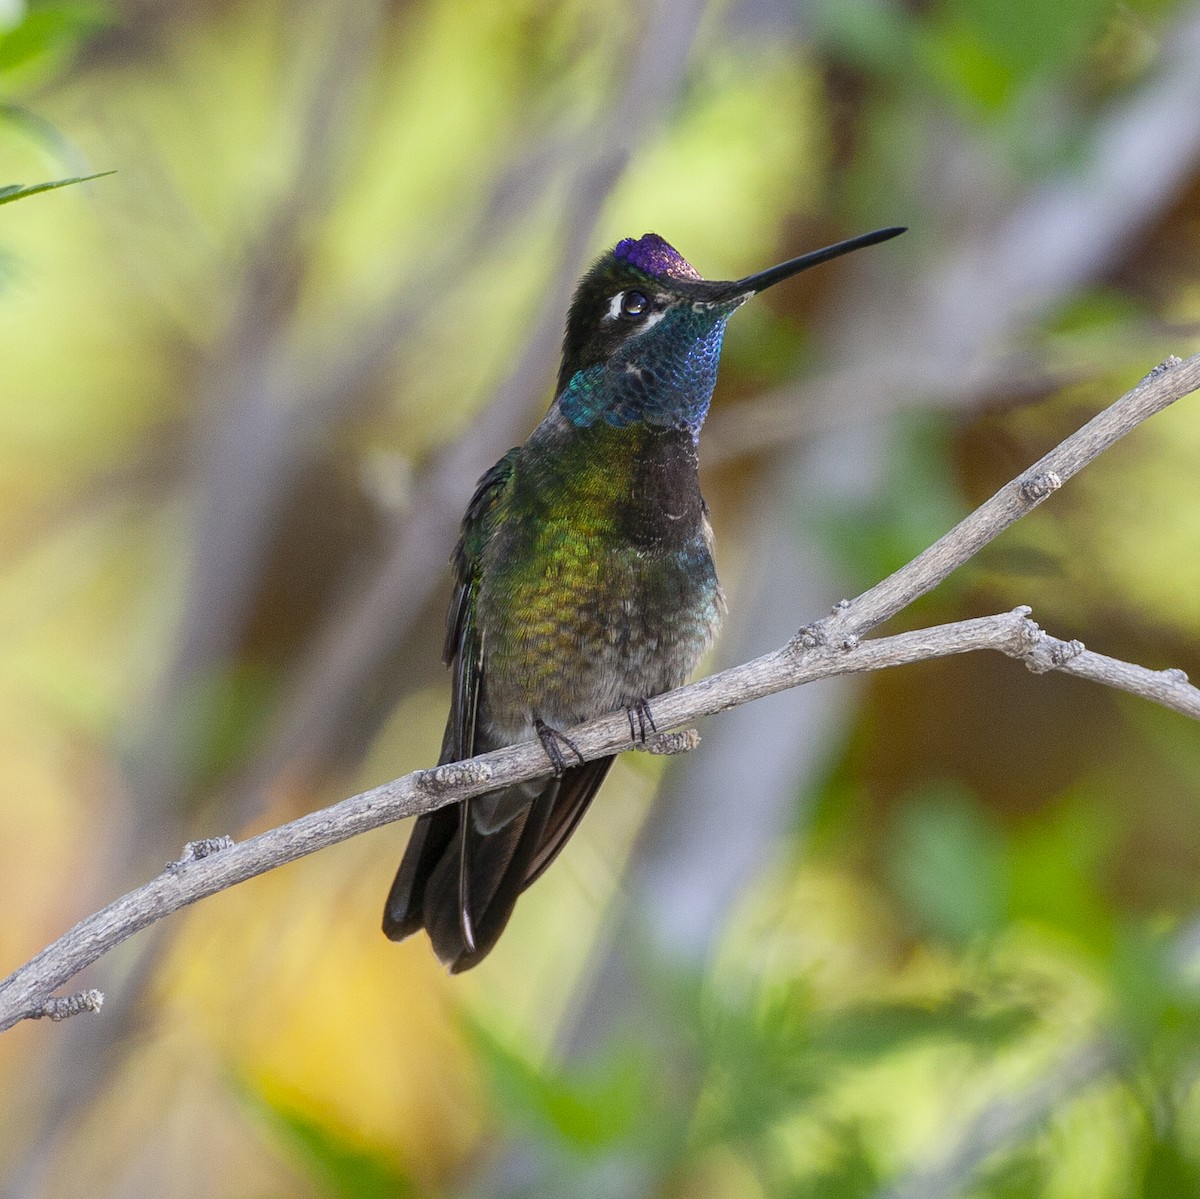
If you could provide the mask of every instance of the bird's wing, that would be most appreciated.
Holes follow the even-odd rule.
[[[496,509],[511,479],[516,450],[511,450],[481,477],[463,520],[459,539],[453,554],[454,588],[448,612],[444,658],[453,670],[451,706],[439,762],[452,762],[471,757],[475,751],[477,711],[482,667],[482,641],[475,618],[481,558],[494,524]],[[465,812],[464,804],[452,804],[418,818],[386,902],[383,927],[389,939],[400,940],[426,925],[425,898],[428,883],[456,837]]]
[[[482,668],[482,639],[476,621],[476,605],[483,552],[493,531],[496,509],[511,480],[517,449],[512,449],[483,475],[464,516],[459,540],[452,557],[455,582],[447,617],[447,630],[443,657],[453,671],[452,701],[441,758],[442,762],[457,761],[472,757],[475,751],[477,709]]]

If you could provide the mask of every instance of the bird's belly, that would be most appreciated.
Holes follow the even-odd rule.
[[[713,640],[723,611],[723,601],[706,537],[667,552],[628,547],[597,553],[561,553],[530,568],[507,572],[490,587],[486,578],[479,597],[484,659],[481,710],[494,737],[527,737],[535,718],[560,728],[623,707],[681,684]]]

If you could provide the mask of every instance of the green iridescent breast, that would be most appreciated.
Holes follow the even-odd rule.
[[[715,633],[722,607],[711,552],[711,536],[698,484],[694,443],[686,431],[600,425],[561,436],[533,437],[520,452],[481,563],[477,606],[483,636],[488,707],[497,723],[519,725],[530,712],[552,722],[595,715],[676,685],[689,673]]]

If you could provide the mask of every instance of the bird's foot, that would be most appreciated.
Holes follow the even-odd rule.
[[[648,699],[642,698],[625,710],[629,724],[631,739],[635,746],[645,746],[651,733],[657,733],[657,726],[652,714]]]
[[[535,730],[552,767],[555,777],[561,776],[567,768],[566,759],[563,752],[564,747],[577,758],[580,765],[586,764],[586,760],[574,742],[563,733],[538,718],[534,723]]]

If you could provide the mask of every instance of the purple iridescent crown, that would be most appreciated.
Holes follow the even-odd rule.
[[[667,242],[657,234],[648,233],[637,239],[626,238],[619,242],[613,251],[616,258],[627,263],[650,276],[695,281],[703,277]]]

